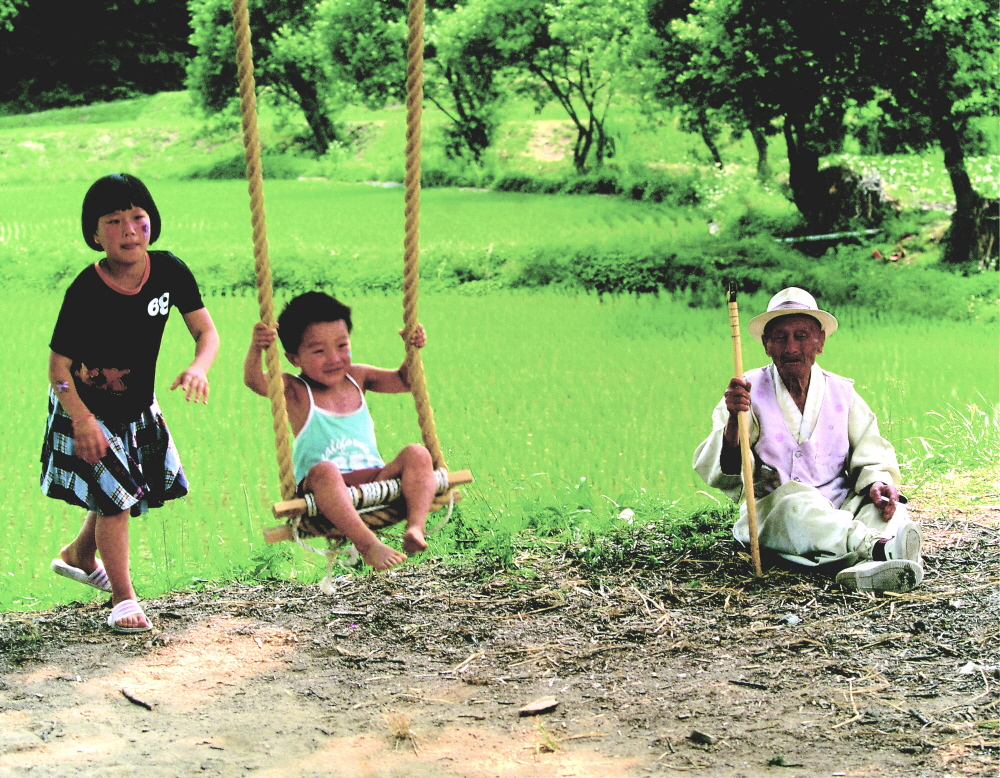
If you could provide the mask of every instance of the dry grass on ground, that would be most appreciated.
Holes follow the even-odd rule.
[[[584,570],[567,553],[524,550],[515,570],[491,572],[475,565],[423,564],[392,573],[340,579],[335,597],[284,582],[224,586],[146,601],[156,632],[136,637],[111,636],[103,626],[106,606],[71,604],[46,613],[0,615],[0,774],[132,776],[140,763],[145,775],[382,776],[884,776],[997,775],[1000,764],[1000,489],[995,478],[921,489],[913,504],[926,532],[927,579],[909,594],[877,597],[843,592],[829,580],[772,567],[756,581],[745,556],[727,543],[697,558],[679,554],[653,569]],[[557,704],[541,714],[519,716],[520,707],[548,696]]]

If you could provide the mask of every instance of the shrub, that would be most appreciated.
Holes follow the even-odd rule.
[[[195,165],[180,177],[183,179],[238,180],[246,177],[246,164],[244,154],[237,154],[231,157],[203,165]],[[294,179],[303,175],[307,162],[290,155],[264,155],[261,160],[262,172],[265,179]]]

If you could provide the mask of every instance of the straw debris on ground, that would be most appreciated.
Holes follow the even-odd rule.
[[[0,615],[0,774],[129,776],[140,762],[145,775],[402,776],[886,776],[997,775],[1000,767],[1000,517],[1000,493],[963,507],[937,508],[930,499],[914,510],[926,533],[926,580],[912,593],[879,596],[844,592],[828,577],[802,575],[773,565],[757,580],[745,553],[726,540],[696,554],[679,552],[652,568],[583,564],[577,548],[520,549],[509,569],[492,571],[481,564],[423,563],[386,574],[340,577],[333,598],[312,587],[279,581],[219,586],[144,601],[157,630],[140,636],[111,635],[104,626],[106,604],[70,604],[45,613]],[[520,710],[544,697],[557,703],[525,716]]]

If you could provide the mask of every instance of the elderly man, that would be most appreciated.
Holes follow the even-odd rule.
[[[760,546],[803,566],[842,566],[836,580],[848,588],[866,591],[908,592],[924,578],[921,559],[922,532],[902,503],[898,489],[899,471],[892,445],[880,436],[874,414],[853,388],[853,381],[822,370],[815,361],[839,323],[830,313],[818,309],[814,297],[800,288],[785,288],[771,299],[767,312],[750,320],[749,333],[762,343],[773,364],[747,372],[744,380],[733,378],[713,415],[713,432],[695,451],[694,468],[708,484],[721,490],[734,500],[743,499],[737,418],[740,411],[749,411]],[[750,542],[745,503],[733,531],[737,541]]]

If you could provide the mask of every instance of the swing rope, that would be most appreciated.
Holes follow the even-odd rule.
[[[247,0],[233,0],[232,7],[237,54],[237,63],[243,135],[250,203],[256,282],[261,321],[270,327],[275,326],[275,320],[266,228],[260,148]],[[294,497],[296,490],[289,430],[278,344],[276,340],[265,351],[269,398],[271,406],[282,497],[286,500]]]
[[[406,364],[423,441],[431,456],[435,468],[446,467],[437,435],[428,393],[419,349],[410,344],[409,339],[418,322],[419,228],[421,173],[421,125],[423,94],[424,0],[409,0],[406,87],[406,123],[404,217],[403,321],[406,344]]]
[[[423,442],[430,453],[435,470],[447,469],[436,430],[419,349],[408,342],[418,322],[419,233],[421,139],[421,123],[423,92],[423,60],[424,0],[410,0],[408,17],[406,150],[404,187],[405,217],[403,285],[403,315],[406,350],[405,361]],[[272,287],[266,233],[260,148],[247,0],[232,0],[237,56],[240,103],[252,222],[256,280],[261,322],[274,327]],[[290,501],[296,493],[289,431],[277,341],[265,351],[265,357],[283,501]],[[291,519],[293,538],[307,548],[317,551],[299,540],[299,524],[301,517]],[[458,493],[452,490],[437,505],[448,505],[450,512]],[[305,519],[302,529],[310,529],[310,524]]]

